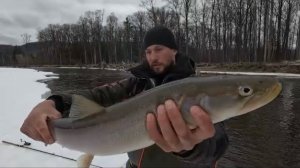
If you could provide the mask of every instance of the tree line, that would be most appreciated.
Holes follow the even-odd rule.
[[[284,60],[295,60],[300,59],[300,2],[297,0],[165,0],[163,6],[159,6],[156,0],[141,0],[140,4],[145,10],[136,12],[126,17],[125,21],[120,21],[118,17],[113,13],[104,18],[105,10],[87,11],[81,16],[76,23],[68,24],[51,24],[38,32],[38,41],[42,43],[40,55],[44,63],[51,64],[67,65],[82,64],[92,64],[99,65],[115,63],[124,63],[139,62],[143,60],[144,52],[142,48],[143,38],[147,30],[154,26],[161,25],[168,27],[174,32],[180,52],[189,56],[197,62],[206,62],[210,63],[215,62],[229,63],[236,62],[278,62]]]

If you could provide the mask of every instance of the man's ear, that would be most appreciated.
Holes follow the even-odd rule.
[[[176,55],[178,51],[176,49],[172,49],[173,55],[173,59],[174,65],[176,62]]]
[[[175,55],[176,55],[178,51],[176,49],[172,49],[172,50],[174,54]]]

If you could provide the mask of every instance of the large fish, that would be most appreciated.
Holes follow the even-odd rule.
[[[79,95],[73,95],[69,118],[54,119],[51,123],[57,143],[67,148],[95,155],[110,155],[123,153],[143,148],[151,145],[154,143],[149,137],[145,125],[146,114],[150,112],[156,111],[156,107],[167,99],[173,99],[178,105],[181,110],[182,115],[187,124],[192,127],[196,126],[189,112],[191,105],[200,105],[210,116],[213,123],[215,123],[237,116],[247,113],[267,104],[279,95],[281,88],[281,84],[274,78],[247,76],[248,77],[235,76],[231,76],[224,77],[218,76],[216,77],[191,77],[169,83],[153,88],[127,100],[105,108],[91,100]]]

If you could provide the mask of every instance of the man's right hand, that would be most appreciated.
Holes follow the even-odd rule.
[[[60,112],[56,110],[54,101],[50,100],[45,100],[34,107],[30,113],[25,120],[21,128],[20,127],[20,131],[31,138],[35,140],[44,142],[46,144],[51,144],[55,141],[48,126],[47,121],[47,120],[52,119],[57,119],[62,117]]]

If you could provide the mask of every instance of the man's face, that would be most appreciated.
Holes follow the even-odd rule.
[[[146,51],[145,49],[146,57],[147,61],[150,67],[155,73],[160,74],[164,72],[170,65],[175,63],[175,56],[177,52],[177,50],[171,49],[165,46],[161,45],[152,45],[148,47],[147,47]]]

